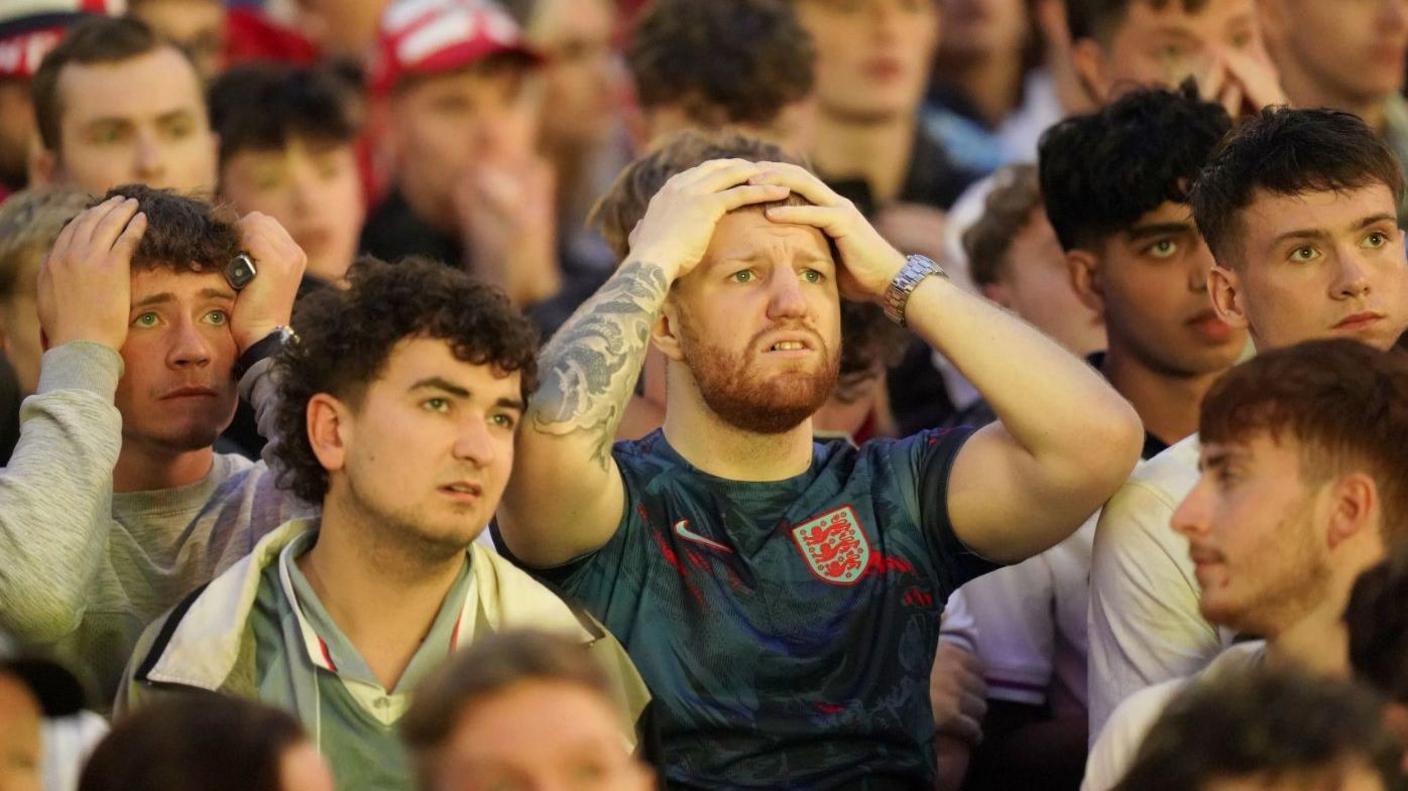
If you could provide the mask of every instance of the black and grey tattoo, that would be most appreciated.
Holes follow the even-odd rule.
[[[670,288],[670,281],[662,267],[642,262],[628,262],[557,332],[540,356],[541,383],[532,398],[528,412],[530,429],[546,434],[562,436],[589,431],[595,441],[592,457],[604,467],[608,464],[614,437],[638,378],[648,346],[652,326]]]

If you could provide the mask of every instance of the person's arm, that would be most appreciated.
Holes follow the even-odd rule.
[[[787,195],[785,187],[746,185],[759,165],[737,160],[713,160],[674,177],[656,194],[631,239],[631,252],[613,277],[560,329],[540,355],[540,385],[531,397],[516,447],[515,467],[499,511],[500,533],[512,553],[530,566],[544,568],[559,565],[601,547],[611,538],[622,519],[625,489],[611,452],[613,441],[640,372],[654,324],[674,281],[688,272],[702,258],[717,222],[726,213],[745,204],[777,200]]]
[[[1017,317],[939,277],[927,277],[911,292],[906,311],[907,324],[923,339],[951,360],[989,403],[1000,421],[981,429],[965,443],[953,465],[948,488],[949,518],[958,537],[971,550],[994,562],[1014,562],[1035,554],[1065,539],[1114,492],[1136,464],[1142,445],[1142,426],[1136,412],[1096,371]],[[880,301],[906,260],[870,226],[856,208],[801,167],[773,163],[753,183],[781,183],[817,205],[773,208],[767,214],[774,221],[816,226],[837,242],[843,261],[841,284],[845,296]]]
[[[130,259],[146,227],[145,215],[137,213],[137,201],[112,199],[80,214],[61,231],[38,276],[37,305],[46,345],[37,393],[21,405],[21,436],[10,464],[0,474],[0,626],[25,642],[52,643],[75,630],[83,617],[87,591],[107,548],[112,475],[121,445],[121,417],[112,400],[124,365],[118,352],[126,338],[130,297]]]

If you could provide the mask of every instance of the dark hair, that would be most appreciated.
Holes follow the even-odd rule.
[[[214,206],[206,201],[181,195],[171,190],[154,188],[139,184],[128,184],[112,188],[107,194],[95,201],[94,205],[117,195],[138,200],[139,211],[147,216],[147,227],[133,256],[132,265],[134,270],[161,268],[187,272],[222,272],[230,260],[240,252],[239,233],[235,225],[237,218],[229,208]]]
[[[1219,265],[1240,267],[1245,261],[1239,246],[1245,229],[1241,214],[1251,205],[1258,191],[1289,197],[1309,192],[1342,192],[1382,184],[1391,190],[1396,206],[1402,203],[1404,192],[1403,173],[1394,152],[1356,115],[1335,110],[1267,108],[1238,126],[1215,150],[1192,190],[1191,202],[1196,223]]]
[[[32,79],[31,92],[38,131],[44,147],[50,151],[61,151],[61,121],[63,109],[58,83],[63,68],[72,63],[87,65],[116,63],[133,59],[167,46],[145,23],[130,17],[91,16],[80,21],[68,30],[60,41],[42,60]]]
[[[220,136],[219,158],[222,165],[237,153],[249,149],[268,151],[282,149],[294,138],[339,144],[353,142],[359,133],[359,121],[355,116],[355,97],[345,79],[328,69],[293,66],[266,62],[234,67],[217,78],[209,89],[208,99],[211,127]]]
[[[1124,20],[1132,3],[1140,2],[1157,9],[1164,9],[1174,0],[1067,0],[1067,23],[1073,40],[1093,38],[1106,42]],[[1209,0],[1177,0],[1185,12],[1192,14],[1200,12],[1207,4]]]
[[[1029,222],[1034,211],[1042,210],[1042,199],[1036,165],[1022,163],[1003,167],[993,175],[993,187],[984,201],[984,211],[977,221],[962,234],[962,245],[969,262],[970,273],[974,283],[980,286],[994,284],[1003,278],[1009,266],[1009,252],[1014,239]]]
[[[1301,445],[1301,470],[1309,480],[1322,481],[1334,475],[1363,470],[1372,476],[1377,487],[1386,539],[1401,534],[1408,514],[1408,389],[1408,358],[1397,352],[1383,352],[1353,340],[1337,339],[1311,341],[1265,352],[1231,369],[1215,382],[1202,401],[1199,429],[1203,444],[1243,441],[1255,434],[1289,435]]]
[[[591,656],[584,645],[563,635],[533,630],[499,632],[476,640],[417,689],[410,707],[398,726],[403,740],[412,752],[426,788],[432,787],[430,780],[437,752],[445,745],[464,716],[478,703],[519,683],[532,680],[566,682],[588,690],[614,703],[613,687],[605,671]]]
[[[322,392],[355,404],[380,373],[398,341],[417,336],[445,340],[460,361],[521,373],[523,398],[535,388],[538,335],[532,324],[512,306],[503,292],[458,270],[428,259],[407,258],[394,266],[367,256],[352,265],[347,289],[322,289],[303,298],[293,322],[300,341],[287,345],[277,361],[281,396],[276,407],[275,424],[280,441],[275,452],[285,468],[279,483],[306,501],[319,504],[327,493],[328,472],[314,455],[307,433],[305,417],[310,398]]]
[[[281,791],[281,759],[286,751],[306,740],[298,722],[286,712],[256,702],[200,691],[148,706],[117,722],[113,730],[99,744],[83,769],[79,791],[192,791]]]
[[[1397,776],[1401,747],[1383,726],[1381,704],[1373,694],[1348,682],[1296,672],[1255,668],[1218,673],[1193,681],[1169,703],[1142,742],[1132,766],[1115,791],[1196,791],[1217,780],[1265,776],[1287,780],[1304,773],[1325,773],[1342,767],[1347,759],[1360,758],[1388,781]]]
[[[1363,572],[1355,582],[1343,618],[1349,636],[1349,659],[1355,678],[1376,690],[1388,700],[1408,706],[1408,546],[1399,546],[1392,552],[1389,559]]]
[[[888,319],[879,305],[842,299],[840,303],[841,333],[842,340],[835,397],[842,402],[851,403],[857,398],[856,389],[869,380],[883,376],[886,369],[898,364],[904,356],[909,336],[905,330]]]
[[[1093,246],[1134,225],[1140,218],[1166,202],[1188,203],[1190,186],[1232,123],[1222,106],[1201,100],[1191,82],[1176,91],[1154,89],[1135,91],[1094,113],[1065,120],[1043,134],[1039,145],[1040,185],[1048,216],[1064,250]]]
[[[707,132],[684,130],[668,136],[654,149],[626,166],[593,209],[587,222],[598,226],[607,243],[619,259],[624,259],[629,249],[629,234],[644,216],[651,199],[671,177],[711,160],[730,158],[803,164],[776,145],[733,132]],[[794,193],[781,201],[748,206],[744,209],[760,209],[778,205],[805,205],[806,201]]]
[[[766,125],[774,120],[782,108],[808,96],[813,89],[815,53],[811,38],[787,1],[774,0],[652,0],[638,20],[626,54],[642,107],[679,106],[691,120],[707,127],[741,124]]]

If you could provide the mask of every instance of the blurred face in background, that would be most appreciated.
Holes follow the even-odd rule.
[[[1382,102],[1402,87],[1405,74],[1405,55],[1408,51],[1408,0],[1261,0],[1262,19],[1269,48],[1294,103],[1300,104],[1300,92],[1320,103],[1331,101],[1347,110],[1356,104]]]
[[[817,53],[816,84],[819,110],[825,115],[861,122],[881,122],[912,114],[920,104],[939,39],[939,14],[934,0],[799,0],[796,5],[800,20],[813,37]]]
[[[615,124],[624,85],[625,73],[620,58],[612,46],[617,16],[609,0],[541,0],[525,32],[529,41],[547,60],[540,72],[543,108],[540,131],[548,148],[584,148],[599,144],[608,138]]]
[[[1030,25],[1025,0],[939,0],[942,20],[942,34],[939,49],[940,60],[948,62],[968,62],[985,60],[991,57],[1013,57],[1018,55],[1027,38]]]
[[[130,15],[143,21],[164,39],[185,51],[191,59],[202,79],[208,81],[216,76],[223,69],[226,40],[226,12],[221,0],[129,0]]]

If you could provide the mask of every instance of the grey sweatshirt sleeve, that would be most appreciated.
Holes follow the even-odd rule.
[[[258,362],[247,371],[239,383],[240,397],[254,409],[257,431],[266,441],[261,457],[262,461],[276,473],[280,470],[274,452],[280,440],[276,431],[276,408],[279,395],[273,357]]]
[[[111,523],[112,472],[121,448],[121,416],[114,403],[115,391],[124,366],[120,354],[100,344],[76,341],[45,352],[37,392],[22,402],[20,438],[8,467],[0,468],[0,625],[22,640],[48,644],[74,631],[82,620],[86,593],[104,557]]]

